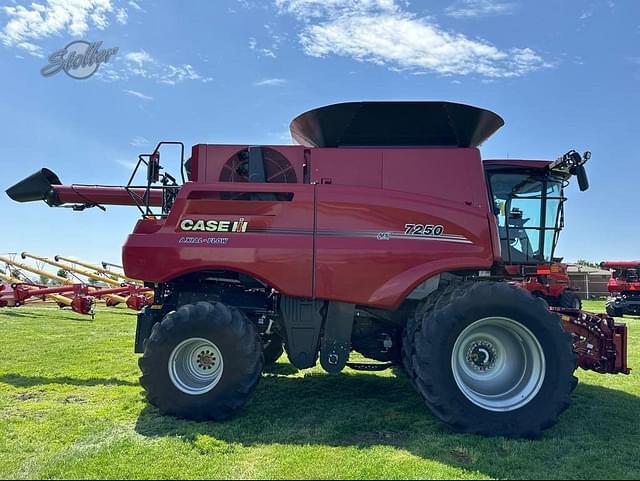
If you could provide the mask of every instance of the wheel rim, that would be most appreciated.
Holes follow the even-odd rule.
[[[204,338],[191,338],[182,342],[172,350],[168,365],[170,378],[175,387],[188,395],[200,395],[208,392],[218,384],[222,376],[224,366],[222,354],[214,343]]]
[[[467,327],[458,337],[453,349],[451,361],[453,375],[459,388],[466,398],[481,408],[492,411],[512,411],[529,403],[538,393],[543,383],[546,370],[544,353],[537,339],[529,329],[512,319],[501,317],[489,317],[477,321]]]

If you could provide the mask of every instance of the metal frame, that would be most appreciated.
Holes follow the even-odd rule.
[[[153,182],[148,172],[146,186],[136,186],[132,185],[142,163],[149,169],[150,161],[146,160],[158,155],[162,145],[180,145],[181,149],[180,166],[180,172],[182,183],[185,184],[185,162],[184,155],[185,147],[183,142],[177,141],[160,141],[151,154],[139,154],[137,163],[125,187],[125,189],[143,216],[157,216],[162,218],[167,216],[171,208],[179,187],[174,177],[165,172],[160,178],[163,186],[152,186]],[[150,189],[163,190],[163,196],[161,214],[156,214],[151,210],[150,201]],[[145,189],[145,193],[141,199],[132,191],[139,188]],[[158,162],[158,171],[164,169]]]

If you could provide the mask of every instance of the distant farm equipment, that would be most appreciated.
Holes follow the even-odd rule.
[[[532,293],[535,296],[543,299],[552,307],[557,307],[579,309],[582,307],[580,298],[576,291],[570,287],[570,280],[567,271],[567,265],[559,262],[554,262],[548,265],[533,266],[532,272],[526,272],[526,277],[521,281],[516,282],[516,284]]]
[[[607,287],[610,294],[606,307],[607,313],[611,316],[621,317],[625,314],[640,315],[640,260],[634,261],[605,261],[601,263],[601,267],[605,269],[612,269],[613,271]]]
[[[103,263],[102,267],[70,257],[56,256],[52,259],[24,252],[19,256],[24,260],[29,260],[33,263],[17,261],[16,255],[0,256],[0,265],[4,265],[0,272],[0,307],[19,307],[25,304],[52,302],[63,308],[70,308],[73,312],[94,317],[96,302],[102,302],[110,308],[121,304],[137,311],[152,303],[153,297],[152,291],[144,287],[142,282],[127,277],[117,270],[106,269],[112,264]],[[46,270],[47,266],[58,268],[56,273]]]

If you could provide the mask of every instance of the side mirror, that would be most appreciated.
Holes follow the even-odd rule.
[[[160,156],[159,152],[155,152],[149,156],[147,172],[147,181],[150,183],[154,183],[159,181],[160,175]]]
[[[586,191],[589,187],[589,182],[586,170],[583,164],[575,167],[575,175],[577,176],[578,184],[580,191]]]

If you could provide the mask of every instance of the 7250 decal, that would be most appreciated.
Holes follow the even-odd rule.
[[[443,225],[417,224],[405,224],[405,235],[420,236],[442,236],[444,232],[444,228]]]

